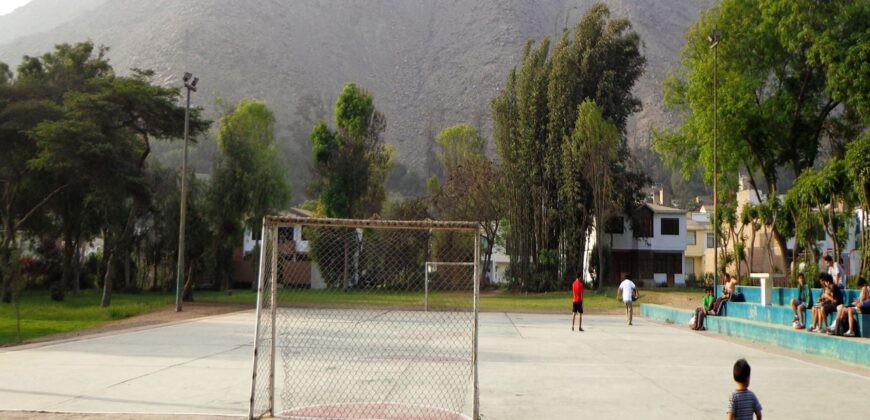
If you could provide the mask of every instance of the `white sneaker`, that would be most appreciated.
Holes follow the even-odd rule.
[[[846,337],[855,337],[855,335],[853,331],[850,330],[843,334]]]
[[[817,327],[813,326],[812,326],[808,329],[806,330],[809,332],[813,332],[817,331]]]

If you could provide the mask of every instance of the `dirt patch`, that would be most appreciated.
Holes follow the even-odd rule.
[[[15,345],[0,347],[4,349],[14,348],[18,349],[22,346],[43,344],[49,342],[72,340],[82,337],[113,333],[124,330],[146,328],[154,326],[235,312],[254,309],[252,304],[210,302],[185,302],[182,312],[175,312],[175,305],[168,305],[147,313],[106,323],[97,327],[34,338]]]
[[[106,419],[119,420],[173,420],[177,419],[194,420],[237,420],[245,417],[239,416],[201,415],[160,415],[138,414],[102,414],[80,413],[58,413],[23,411],[0,411],[0,418],[8,420],[21,420],[36,419],[59,420],[102,420]]]

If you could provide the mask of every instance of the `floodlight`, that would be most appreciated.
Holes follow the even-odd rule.
[[[183,82],[187,82],[191,79],[192,75],[191,73],[187,72],[185,72],[183,76]]]

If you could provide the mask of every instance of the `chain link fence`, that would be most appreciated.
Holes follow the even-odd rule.
[[[348,220],[287,217],[265,218],[262,238],[250,417],[379,419],[478,419],[477,364],[477,314],[480,240],[476,224],[465,222]]]

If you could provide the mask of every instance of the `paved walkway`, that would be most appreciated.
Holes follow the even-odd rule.
[[[870,379],[866,371],[845,372],[837,363],[817,363],[817,359],[799,360],[781,352],[773,352],[677,327],[635,319],[635,326],[626,326],[620,316],[586,316],[584,333],[570,331],[569,316],[521,314],[481,313],[480,360],[481,409],[484,420],[537,419],[723,419],[727,398],[732,389],[731,367],[737,358],[746,357],[753,366],[752,388],[761,399],[766,418],[815,418],[822,412],[846,416],[857,411],[847,408],[865,406]],[[246,415],[250,381],[253,312],[242,312],[162,327],[17,350],[0,350],[0,410],[20,410],[109,413],[156,413]],[[825,384],[814,394],[810,392],[811,382]]]

